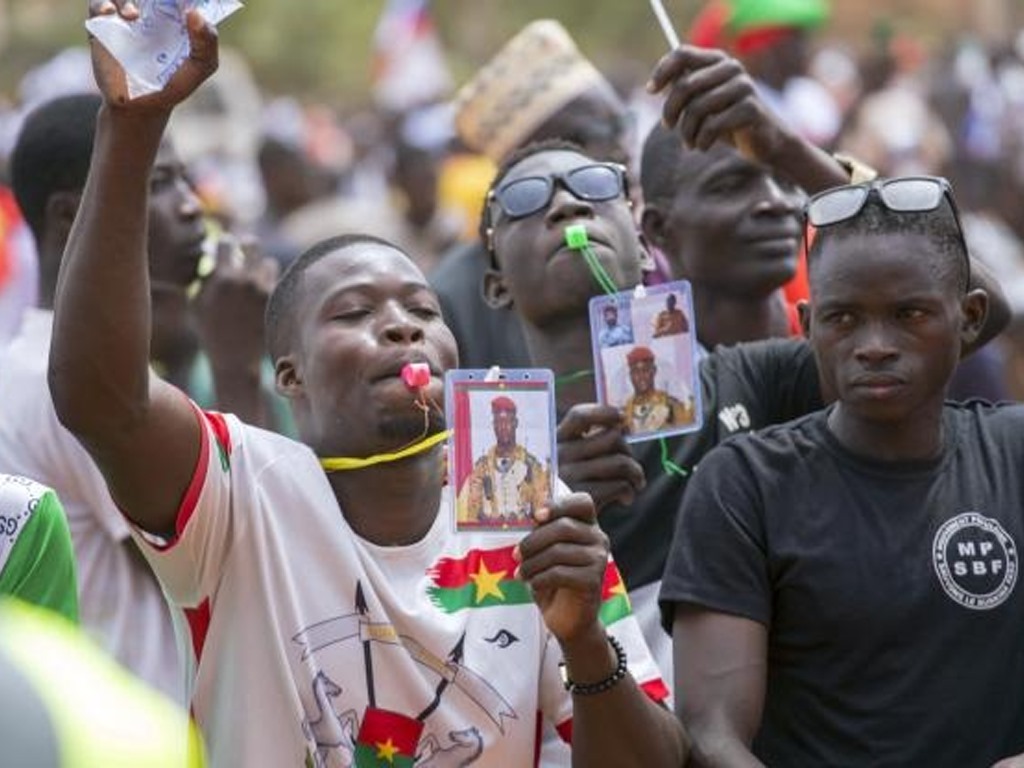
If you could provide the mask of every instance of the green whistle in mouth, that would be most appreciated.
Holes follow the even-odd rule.
[[[589,241],[585,225],[578,224],[566,227],[564,234],[566,244],[570,249],[579,250],[589,246]]]

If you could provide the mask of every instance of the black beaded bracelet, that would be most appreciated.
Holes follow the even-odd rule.
[[[593,695],[602,693],[610,689],[626,676],[628,670],[626,654],[621,644],[616,638],[609,634],[606,638],[616,654],[616,668],[607,678],[595,683],[576,683],[569,678],[565,661],[559,663],[560,672],[565,689],[573,695]]]

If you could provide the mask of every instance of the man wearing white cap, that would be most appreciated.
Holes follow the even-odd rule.
[[[564,27],[551,19],[532,22],[514,37],[459,92],[456,102],[456,129],[465,145],[499,163],[517,148],[536,141],[552,138],[567,139],[585,148],[591,157],[619,162],[629,161],[627,110],[605,77],[582,55]],[[484,303],[481,290],[483,275],[491,261],[481,246],[475,243],[449,253],[430,279],[440,298],[445,319],[456,337],[464,367],[485,367],[496,364],[506,367],[521,367],[530,363],[516,314],[511,311],[494,311]]]

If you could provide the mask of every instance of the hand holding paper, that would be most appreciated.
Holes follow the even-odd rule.
[[[216,69],[216,35],[213,27],[242,6],[235,0],[90,0],[90,17],[85,25],[92,38],[96,74],[101,90],[113,101],[121,103],[171,88],[172,105],[183,98]],[[104,49],[101,56],[95,50],[100,46]]]

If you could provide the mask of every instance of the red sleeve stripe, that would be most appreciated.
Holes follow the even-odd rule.
[[[232,452],[232,447],[229,428],[226,420],[220,412],[204,411],[203,413],[214,433],[215,438],[226,456],[230,456]]]
[[[535,730],[534,757],[533,764],[535,768],[539,768],[542,747],[543,735],[543,728],[544,720],[542,711],[537,711],[536,715]]]
[[[192,644],[197,667],[200,661],[211,619],[210,598],[206,598],[196,609],[185,609],[184,611],[190,630]]]
[[[175,525],[175,534],[173,538],[162,543],[147,538],[148,542],[157,550],[163,552],[170,550],[177,542],[195,510],[207,476],[210,448],[206,425],[204,421],[204,412],[193,405],[200,431],[200,450],[192,478],[186,490],[178,509]]]
[[[669,696],[669,692],[666,686],[660,677],[638,684],[642,691],[652,700],[659,703],[665,701]]]
[[[572,726],[573,722],[571,718],[556,726],[556,730],[564,742],[571,745],[572,741]]]

